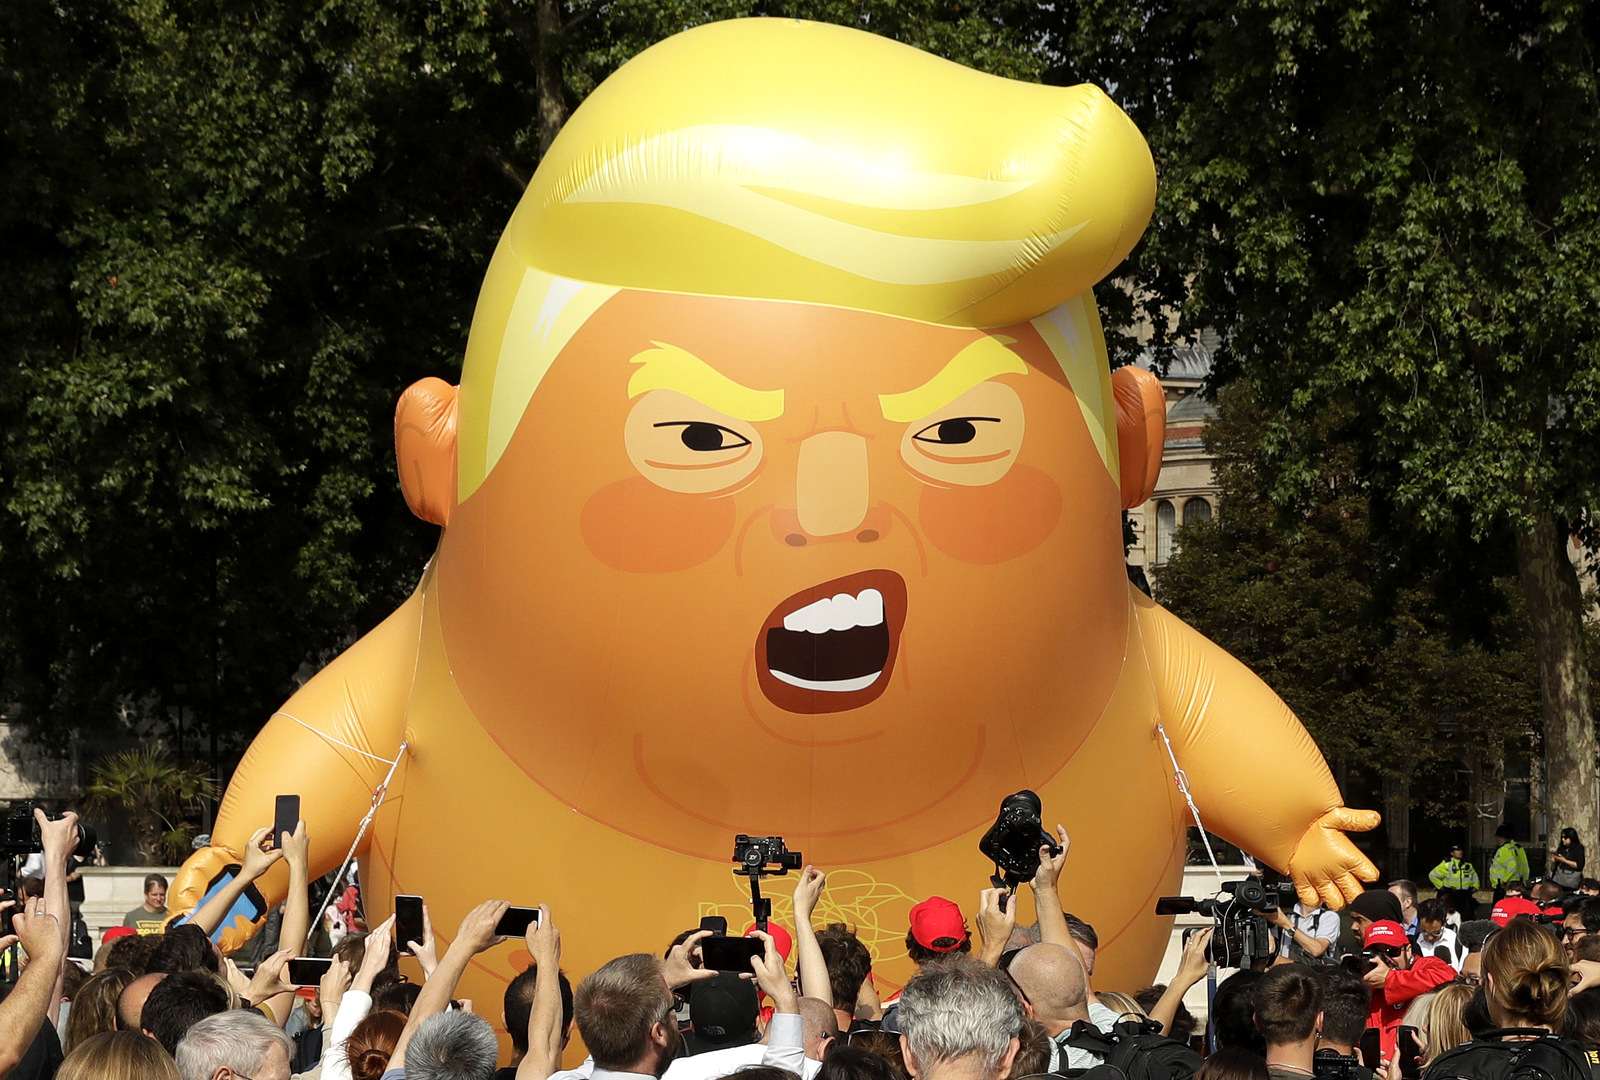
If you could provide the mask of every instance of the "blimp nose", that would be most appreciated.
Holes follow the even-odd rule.
[[[802,547],[812,543],[847,540],[874,542],[888,531],[890,524],[887,507],[871,507],[867,437],[852,431],[833,429],[811,434],[800,442],[796,466],[794,510],[783,508],[773,511],[772,524],[775,536],[790,547]]]

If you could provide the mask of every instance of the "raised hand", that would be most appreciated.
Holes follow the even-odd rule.
[[[1052,856],[1048,845],[1040,845],[1040,864],[1030,884],[1035,891],[1055,891],[1066,861],[1070,846],[1070,840],[1063,826],[1058,823],[1057,828],[1060,852]]]
[[[253,831],[242,853],[239,877],[242,881],[254,881],[284,857],[284,849],[267,846],[272,829],[271,825]]]
[[[693,982],[715,977],[715,971],[697,967],[695,963],[699,958],[700,943],[712,933],[708,930],[701,930],[691,935],[670,951],[663,965],[663,974],[669,988],[675,989]]]
[[[794,906],[796,922],[809,922],[823,891],[826,886],[826,875],[814,866],[807,865],[801,873],[794,889]]]

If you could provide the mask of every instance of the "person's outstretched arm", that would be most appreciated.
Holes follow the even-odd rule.
[[[58,920],[63,956],[69,947],[72,918],[67,878],[71,867],[71,856],[78,843],[78,815],[68,810],[59,820],[50,820],[43,810],[36,807],[33,812],[40,831],[45,877],[44,910]],[[65,963],[60,963],[47,1014],[51,1024],[57,1023],[64,983]]]
[[[189,922],[198,927],[209,936],[213,935],[246,889],[284,856],[283,849],[275,847],[263,847],[271,832],[271,825],[254,830],[244,848],[239,872],[190,917]]]
[[[481,904],[468,913],[460,925],[457,935],[432,975],[425,983],[415,1002],[389,1063],[389,1070],[404,1069],[406,1050],[421,1024],[431,1016],[444,1010],[453,996],[456,988],[472,957],[506,940],[495,934],[495,928],[510,905],[507,900],[491,900]]]
[[[1162,1024],[1162,1034],[1170,1034],[1175,1017],[1187,991],[1206,976],[1209,967],[1206,952],[1214,931],[1209,926],[1194,933],[1184,947],[1178,971],[1158,1001],[1149,1012],[1150,1018]]]
[[[777,951],[775,941],[770,935],[755,932],[751,935],[765,941],[764,956],[751,958],[755,981],[773,1002],[774,1012],[767,1029],[767,1045],[760,1065],[782,1068],[801,1076],[805,1059],[802,1022],[799,1012],[798,999],[785,973],[783,960]]]
[[[982,942],[979,961],[992,967],[998,965],[1015,926],[1016,914],[1015,897],[1007,898],[1002,911],[1002,899],[1009,897],[1009,890],[1001,888],[991,888],[980,891],[980,902],[976,919]]]
[[[525,935],[528,952],[536,966],[534,993],[529,1016],[528,1051],[516,1069],[515,1080],[545,1080],[559,1069],[562,1049],[562,1005],[559,984],[561,945],[559,932],[551,920],[548,908],[540,904],[540,919]]]
[[[1070,839],[1063,826],[1058,824],[1059,853],[1052,856],[1048,847],[1042,845],[1039,850],[1040,864],[1030,885],[1034,895],[1041,942],[1061,945],[1077,952],[1077,948],[1071,936],[1059,896],[1059,882],[1070,848]]]
[[[298,820],[293,834],[285,833],[276,838],[289,869],[289,884],[279,937],[280,950],[286,950],[293,956],[304,956],[310,925],[307,861],[309,844],[305,820]],[[277,995],[263,1003],[280,1026],[285,1026],[293,1005],[293,995]]]
[[[0,1075],[8,1075],[24,1057],[46,1019],[52,1003],[59,1001],[58,986],[65,961],[66,950],[61,931],[62,922],[53,915],[42,912],[39,897],[27,901],[25,910],[14,917],[14,933],[0,939],[0,950],[20,942],[29,960],[11,991],[0,1003]]]
[[[826,885],[826,876],[817,868],[808,865],[803,870],[794,890],[795,938],[797,970],[802,993],[833,1005],[830,982],[825,961],[812,921],[815,908]]]

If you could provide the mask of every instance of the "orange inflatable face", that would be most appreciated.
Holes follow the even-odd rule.
[[[1058,364],[1029,324],[988,334],[833,307],[622,290],[604,304],[555,359],[491,475],[452,515],[439,549],[438,592],[450,667],[476,719],[526,773],[567,805],[619,830],[685,853],[726,860],[733,832],[780,833],[821,862],[865,861],[916,851],[973,829],[993,816],[998,793],[1042,784],[1070,758],[1101,714],[1121,667],[1128,619],[1118,495]]]

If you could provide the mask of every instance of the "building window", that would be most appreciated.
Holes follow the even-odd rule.
[[[1173,504],[1165,499],[1156,504],[1156,538],[1155,561],[1157,565],[1162,565],[1171,558],[1173,547],[1173,535],[1176,525],[1176,516]]]
[[[1209,521],[1212,517],[1212,509],[1208,501],[1199,497],[1194,497],[1186,501],[1183,508],[1183,524],[1187,526]]]

